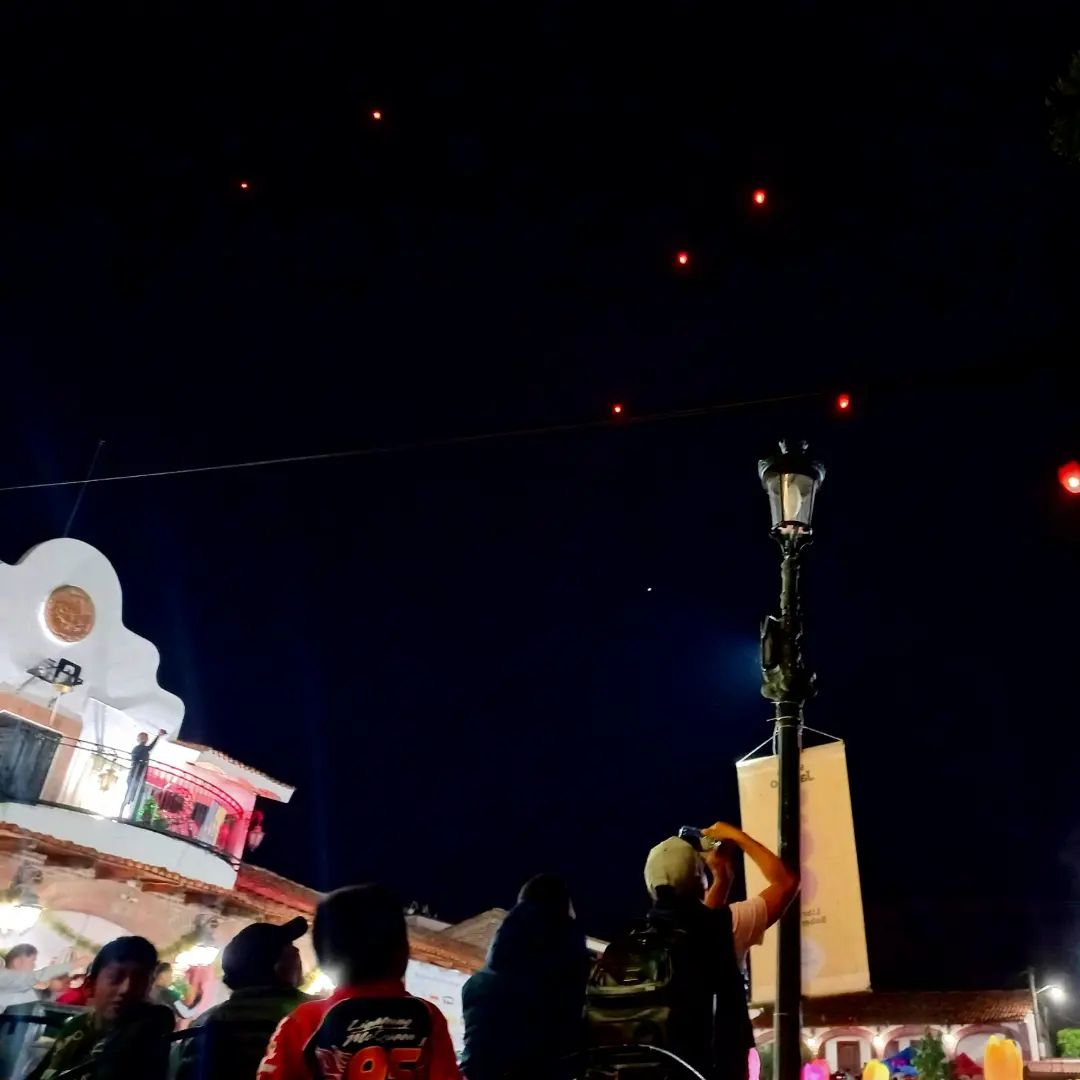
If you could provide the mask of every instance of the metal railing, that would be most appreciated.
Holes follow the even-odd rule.
[[[0,799],[60,807],[170,835],[206,849],[237,866],[242,856],[249,819],[244,810],[231,795],[199,775],[152,760],[144,764],[134,760],[129,752],[65,736],[8,714],[0,714]]]

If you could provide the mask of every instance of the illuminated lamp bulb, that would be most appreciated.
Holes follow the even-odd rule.
[[[1074,460],[1064,465],[1060,468],[1058,473],[1059,481],[1067,492],[1074,495],[1080,495],[1080,463]]]
[[[763,189],[756,189],[753,193],[752,197],[753,201],[756,205],[761,206],[765,204],[767,199],[767,192]]]

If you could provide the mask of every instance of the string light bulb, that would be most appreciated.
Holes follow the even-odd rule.
[[[1063,465],[1058,471],[1059,481],[1067,493],[1074,495],[1080,495],[1080,463],[1074,460]]]

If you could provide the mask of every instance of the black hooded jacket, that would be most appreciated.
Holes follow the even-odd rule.
[[[509,913],[493,940],[485,967],[468,979],[463,991],[465,1042],[462,1069],[468,1080],[525,1080],[530,1076],[550,1075],[555,1061],[579,1049],[587,960],[584,936],[572,918],[531,900],[520,901]]]

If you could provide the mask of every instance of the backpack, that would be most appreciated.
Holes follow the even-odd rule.
[[[607,1047],[645,1044],[665,1048],[669,1045],[673,978],[679,952],[686,938],[685,932],[654,914],[648,921],[637,925],[621,938],[612,942],[594,965],[586,986],[585,1022],[587,1044],[591,1047]]]

